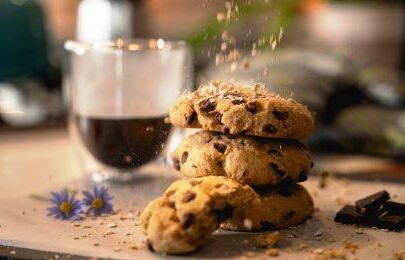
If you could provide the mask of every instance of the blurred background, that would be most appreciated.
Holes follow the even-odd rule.
[[[237,0],[233,1],[211,0],[0,0],[0,132],[19,131],[27,131],[40,128],[65,128],[66,108],[63,101],[62,78],[64,54],[63,43],[69,39],[90,42],[110,41],[119,38],[161,38],[169,40],[183,40],[192,47],[194,54],[195,86],[212,79],[228,79],[246,84],[259,81],[265,83],[267,88],[287,97],[292,97],[305,104],[315,113],[317,120],[316,134],[307,141],[313,150],[324,153],[348,153],[365,154],[389,158],[405,162],[405,9],[403,1],[385,0]],[[229,60],[222,60],[225,49],[224,41],[238,51],[237,58]],[[232,19],[226,19],[229,2],[235,7]]]

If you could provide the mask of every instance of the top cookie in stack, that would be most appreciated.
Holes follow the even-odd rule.
[[[250,135],[262,137],[285,138],[290,138],[301,139],[309,136],[314,131],[314,120],[311,114],[306,107],[293,100],[283,98],[273,93],[265,91],[262,85],[258,85],[254,88],[246,88],[229,83],[223,83],[218,81],[214,81],[209,85],[200,87],[199,89],[180,98],[177,101],[170,111],[170,121],[174,126],[190,128],[196,128],[228,134],[237,134]]]

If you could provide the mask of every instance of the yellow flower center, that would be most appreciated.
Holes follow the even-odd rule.
[[[60,211],[65,214],[69,214],[73,209],[73,207],[72,203],[65,201],[61,203],[59,207]]]
[[[104,201],[100,198],[95,198],[92,202],[92,207],[95,209],[101,209],[103,207],[104,203]]]

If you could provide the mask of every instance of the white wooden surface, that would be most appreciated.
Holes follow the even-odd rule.
[[[117,215],[95,219],[87,219],[81,222],[79,226],[73,226],[70,222],[59,221],[46,217],[47,202],[33,197],[47,197],[50,191],[66,187],[77,189],[90,188],[92,184],[87,177],[82,175],[72,147],[64,130],[47,130],[42,131],[7,133],[0,133],[0,246],[11,246],[96,257],[108,257],[120,259],[159,259],[163,257],[146,251],[141,241],[145,238],[136,223],[136,212],[142,209],[153,198],[159,196],[169,183],[180,176],[163,166],[157,165],[152,168],[150,176],[133,183],[124,185],[109,185],[111,193],[115,196],[114,204],[116,208],[121,210]],[[280,247],[280,258],[285,259],[306,259],[314,256],[313,250],[333,248],[342,248],[343,240],[348,240],[360,246],[355,254],[347,253],[348,259],[390,259],[395,252],[405,249],[405,232],[398,233],[362,228],[334,224],[333,218],[341,203],[352,202],[356,199],[385,188],[400,201],[405,201],[405,185],[400,183],[390,183],[355,181],[334,181],[325,189],[319,190],[317,178],[312,177],[305,185],[311,192],[319,209],[312,220],[296,229],[282,230],[282,241]],[[256,252],[254,258],[266,257],[262,252],[254,247],[254,238],[257,234],[245,233],[235,233],[218,231],[204,248],[194,254],[183,257],[169,257],[186,259],[195,258],[213,258],[220,259],[239,258],[251,252]],[[107,228],[108,223],[117,223],[117,228]],[[320,230],[322,234],[319,238],[313,234]],[[115,234],[105,235],[109,230]],[[123,216],[130,217],[124,221]],[[137,250],[130,249],[136,245]]]

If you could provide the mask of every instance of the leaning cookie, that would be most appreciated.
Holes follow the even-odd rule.
[[[191,93],[186,94],[179,98],[171,109],[169,115],[171,123],[175,126],[193,128],[201,128],[205,130],[234,134],[242,133],[246,135],[251,135],[265,137],[288,138],[295,138],[300,139],[308,136],[314,131],[314,120],[311,114],[306,107],[290,99],[283,98],[273,93],[268,92],[258,85],[255,89],[243,87],[229,83],[214,82],[210,85],[201,87],[197,90]]]
[[[146,207],[141,216],[141,225],[148,238],[147,243],[149,249],[157,252],[169,254],[183,254],[191,252],[195,250],[207,241],[209,236],[218,228],[221,221],[232,216],[234,208],[240,207],[251,204],[257,197],[256,193],[249,187],[241,185],[231,180],[220,177],[204,177],[174,182],[167,190],[162,197],[155,200]]]
[[[313,201],[306,189],[302,186],[297,184],[289,184],[276,187],[262,187],[259,189],[255,189],[259,197],[259,206],[246,210],[242,208],[236,208],[234,211],[233,217],[224,221],[221,225],[222,229],[237,231],[266,231],[284,228],[296,225],[301,223],[312,215],[314,211],[314,206]]]
[[[172,154],[172,159],[174,167],[187,177],[197,177],[213,175],[218,176],[224,176],[243,184],[254,185],[274,185],[284,182],[301,182],[305,181],[312,167],[312,163],[310,153],[307,147],[298,141],[291,139],[277,139],[261,138],[249,136],[233,135],[227,135],[206,131],[200,131],[184,139],[183,141]]]

